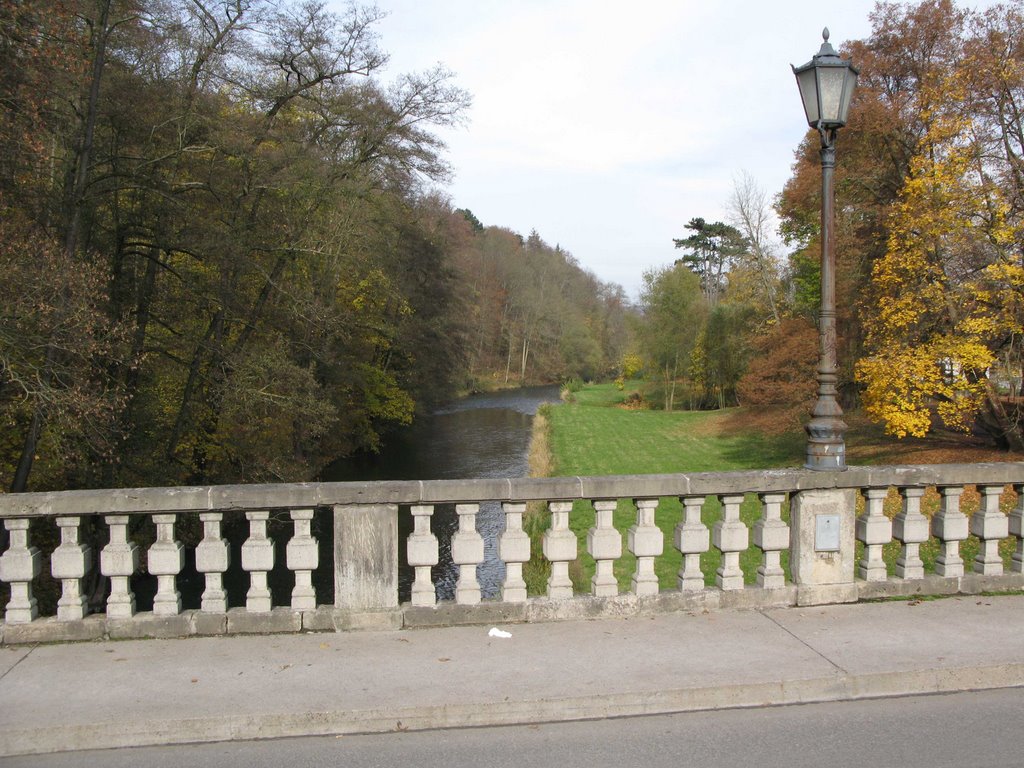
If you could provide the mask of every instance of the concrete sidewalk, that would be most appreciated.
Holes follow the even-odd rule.
[[[489,637],[487,626],[406,631],[223,637],[85,643],[0,649],[0,755],[157,744],[553,721],[1007,687],[1024,685],[1024,596],[971,596],[936,600],[691,614],[503,626],[512,638]]]

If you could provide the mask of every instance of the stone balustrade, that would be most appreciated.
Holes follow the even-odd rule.
[[[0,603],[3,608],[2,643],[129,637],[153,637],[532,621],[677,610],[806,605],[890,596],[1012,590],[1024,588],[1024,462],[987,464],[851,468],[843,473],[790,470],[605,477],[358,483],[329,483],[95,490],[1,495]],[[503,579],[495,595],[484,594],[477,576],[487,548],[502,561]],[[484,541],[478,517],[488,503],[505,519],[496,541]],[[438,600],[437,570],[446,561],[458,576],[449,599]],[[454,506],[458,528],[441,538],[432,525],[443,505]],[[224,533],[229,518],[237,520],[245,540],[233,548]],[[545,523],[532,547],[525,520],[539,514]],[[400,602],[399,564],[408,565],[407,601]],[[399,536],[399,517],[411,521],[403,538]],[[146,577],[152,594],[141,595]]]

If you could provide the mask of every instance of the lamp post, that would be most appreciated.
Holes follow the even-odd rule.
[[[822,191],[821,239],[822,245],[821,274],[821,301],[819,327],[820,355],[818,370],[818,393],[811,420],[805,427],[808,435],[806,468],[814,470],[845,470],[845,425],[837,396],[837,371],[835,313],[835,259],[832,246],[833,214],[833,172],[835,164],[835,140],[838,129],[845,125],[858,73],[849,61],[841,59],[829,43],[829,30],[823,30],[823,43],[810,62],[800,67],[793,67],[802,98],[808,124],[819,132],[821,139]]]

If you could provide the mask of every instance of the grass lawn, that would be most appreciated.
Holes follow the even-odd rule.
[[[668,412],[621,407],[630,386],[621,391],[612,383],[586,386],[574,395],[574,402],[551,407],[547,415],[552,475],[559,476],[751,470],[801,466],[804,460],[805,435],[798,425],[788,429],[764,428],[764,415],[735,408],[708,412]],[[855,423],[848,436],[849,461],[856,464],[925,463],[1018,459],[1022,458],[943,440],[900,442],[887,438],[868,424]],[[665,553],[655,561],[661,589],[674,589],[682,555],[673,546],[673,530],[681,518],[682,506],[677,498],[663,498],[655,516],[665,538]],[[572,570],[577,591],[589,593],[594,564],[586,550],[586,531],[594,525],[594,511],[589,501],[575,504],[570,523],[579,540],[580,559]],[[624,537],[623,556],[614,564],[621,591],[628,591],[636,560],[626,549]],[[746,582],[754,583],[762,552],[752,545],[740,558]],[[635,521],[635,509],[628,500],[620,500],[614,516],[615,528],[624,533]],[[761,515],[760,503],[752,493],[741,507],[741,518],[750,530]],[[721,555],[713,548],[701,557],[706,584],[713,586]],[[710,496],[703,506],[702,520],[710,529],[722,514],[718,500]],[[929,569],[940,548],[935,539],[922,547],[922,558]],[[922,504],[927,515],[938,508],[938,495],[931,489]],[[963,508],[967,514],[977,508],[977,494],[965,493]],[[893,517],[899,510],[899,495],[892,491],[886,510]],[[977,541],[962,544],[965,562],[977,552]],[[900,548],[895,541],[886,550],[891,569]],[[1013,502],[1012,491],[1004,495],[1004,507],[1009,508]],[[1006,558],[1012,551],[1012,541],[1003,541]],[[782,515],[788,521],[788,504]]]

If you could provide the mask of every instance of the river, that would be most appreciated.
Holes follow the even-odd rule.
[[[522,477],[528,474],[527,458],[534,415],[541,404],[558,401],[559,389],[556,385],[513,389],[462,398],[418,419],[414,425],[392,436],[382,453],[361,455],[332,464],[320,478],[325,481],[368,480],[412,480]],[[499,503],[483,503],[477,518],[477,528],[485,541],[484,561],[477,570],[483,598],[498,597],[505,567],[498,557],[498,538],[505,524]],[[440,560],[433,573],[439,600],[452,599],[459,569],[451,561],[450,539],[459,524],[453,505],[437,505],[430,527],[439,540]],[[399,582],[401,601],[408,600],[413,574],[405,559],[405,550],[401,546]],[[411,514],[404,508],[399,517],[400,540],[404,541],[412,527]]]

